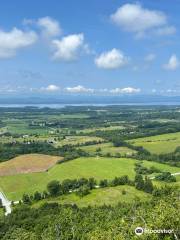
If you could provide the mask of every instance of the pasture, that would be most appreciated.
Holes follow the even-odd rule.
[[[55,202],[59,203],[60,204],[75,204],[79,206],[79,207],[96,206],[101,206],[105,204],[108,205],[115,205],[119,203],[120,202],[132,202],[136,199],[138,198],[142,201],[150,200],[148,199],[151,198],[151,195],[142,191],[140,191],[131,186],[123,185],[125,186],[110,187],[98,189],[94,189],[87,195],[82,198],[81,198],[74,193],[62,196],[55,198],[53,198],[42,200],[34,204],[33,203],[33,207],[37,207],[41,205],[46,202],[50,203]],[[122,194],[123,189],[124,191],[125,189],[126,193],[127,194]]]
[[[99,144],[98,144],[86,146],[81,147],[81,149],[89,153],[96,153],[98,152],[104,155],[109,153],[113,156],[114,156],[119,153],[120,155],[121,153],[121,156],[127,155],[131,155],[137,151],[135,151],[126,147],[115,147],[114,148],[113,143],[101,143]]]
[[[136,146],[142,146],[146,149],[152,153],[159,154],[168,153],[173,152],[176,148],[176,147],[180,146],[180,132],[176,132],[178,133],[171,133],[159,135],[148,137],[141,138],[135,139],[129,141],[130,143]]]
[[[97,131],[108,131],[117,130],[121,130],[125,128],[124,126],[109,126],[107,127],[92,128],[90,130],[89,128],[82,130],[77,131],[80,133],[86,133],[84,134],[91,133]]]
[[[56,164],[56,162],[64,158],[57,156],[52,156],[40,154],[25,154],[27,155],[22,155],[14,158],[8,161],[0,163],[0,176],[14,175],[23,173],[42,172],[46,171],[51,167]]]
[[[66,136],[66,138],[60,141],[55,143],[55,146],[61,146],[69,144],[70,145],[85,144],[85,143],[94,141],[97,142],[103,142],[104,140],[102,138],[90,136]]]
[[[112,179],[119,176],[128,175],[130,179],[134,179],[135,173],[134,169],[134,165],[137,160],[126,158],[119,158],[91,157],[87,158],[82,157],[74,160],[63,163],[57,164],[46,172],[36,173],[20,174],[8,176],[4,176],[0,177],[0,186],[8,197],[9,199],[13,200],[17,200],[22,197],[23,193],[33,194],[36,190],[41,192],[46,189],[47,183],[53,180],[57,180],[61,181],[65,179],[78,179],[83,177],[88,178],[93,177],[98,180],[105,179]],[[168,171],[172,173],[179,172],[180,169],[176,167],[172,167],[167,165],[154,162],[147,161],[143,161],[144,166],[153,166],[163,170]]]

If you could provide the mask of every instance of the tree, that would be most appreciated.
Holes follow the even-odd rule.
[[[164,172],[161,174],[156,176],[156,179],[161,181],[170,182],[176,182],[176,180],[175,176],[171,175],[171,173],[169,172]]]
[[[31,202],[30,198],[28,194],[23,194],[23,195],[22,199],[23,203],[28,204],[32,203]]]
[[[41,200],[42,196],[41,197],[41,192],[40,194],[37,190],[34,194],[33,198],[36,202],[37,201]]]
[[[148,193],[152,193],[154,188],[153,187],[152,181],[146,176],[145,178],[144,185],[144,191]]]
[[[36,234],[32,232],[24,229],[22,228],[15,228],[17,229],[13,229],[6,233],[6,234],[3,239],[6,240],[36,240],[38,239],[36,235],[34,235]]]
[[[42,195],[42,199],[43,197],[44,199],[48,197],[48,195],[47,191],[43,191]]]
[[[144,190],[144,181],[142,175],[138,174],[136,174],[135,179],[135,185],[136,189],[140,190]]]
[[[89,184],[88,183],[88,179],[84,178],[80,178],[78,181],[77,185],[80,187],[81,186]]]
[[[90,193],[89,188],[87,185],[83,185],[85,186],[81,186],[76,193],[80,198],[81,198],[89,194]]]
[[[90,189],[94,189],[96,185],[97,184],[95,179],[94,178],[89,178],[88,183],[89,190]]]
[[[60,185],[59,181],[54,180],[50,182],[49,182],[47,186],[47,189],[49,193],[51,196],[55,196],[59,194],[60,192]]]
[[[108,182],[107,179],[103,179],[105,180],[100,180],[99,185],[101,188],[107,187],[108,186]]]

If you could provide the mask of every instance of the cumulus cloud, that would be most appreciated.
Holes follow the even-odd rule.
[[[94,91],[94,89],[88,88],[86,88],[80,85],[73,87],[69,87],[65,88],[65,91],[71,93],[93,93]]]
[[[145,58],[145,61],[150,62],[152,62],[156,57],[156,55],[152,53],[148,54]]]
[[[52,18],[48,16],[45,17],[41,18],[40,17],[37,21],[37,25],[41,28],[42,28],[43,35],[47,36],[48,37],[53,37],[58,35],[62,33],[62,30],[60,25],[59,22]]]
[[[126,65],[127,64],[129,59],[125,56],[124,55],[120,50],[114,48],[114,49],[110,50],[112,51],[105,52],[101,54],[97,57],[95,59],[95,65],[96,63],[97,67],[107,69],[115,69],[120,68]]]
[[[59,91],[60,89],[60,87],[56,85],[50,84],[52,85],[48,85],[45,89],[44,87],[42,88],[41,89],[41,90],[51,92]]]
[[[177,58],[175,54],[171,56],[168,62],[168,63],[163,66],[164,69],[173,71],[180,67],[180,62],[178,58]]]
[[[164,33],[162,28],[158,30],[161,35],[166,34],[167,36],[167,32],[170,34],[174,33],[175,28],[173,27],[169,27],[167,22],[167,18],[165,14],[163,12],[154,10],[150,10],[142,7],[139,3],[135,3],[137,4],[125,4],[118,8],[116,12],[110,16],[111,20],[125,31],[132,32],[136,34],[136,36],[140,37],[144,35],[145,32],[156,29],[156,28],[166,27],[166,29],[164,28]]]
[[[141,89],[139,88],[125,87],[127,88],[117,88],[110,90],[110,93],[117,94],[134,94],[142,92],[141,91]]]
[[[37,41],[38,36],[37,35],[34,31],[23,31],[16,28],[13,28],[11,31],[7,32],[0,30],[0,58],[10,58],[16,55],[17,50],[27,47],[33,44]]]
[[[52,41],[52,44],[55,50],[53,57],[53,59],[67,61],[73,61],[77,59],[79,54],[81,50],[84,50],[87,46],[88,45],[84,44],[84,37],[83,33],[79,33],[81,34],[75,34],[64,37],[60,40],[56,39]]]

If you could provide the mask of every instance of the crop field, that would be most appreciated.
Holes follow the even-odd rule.
[[[42,172],[46,171],[51,167],[57,163],[57,161],[61,160],[63,158],[56,156],[51,156],[40,154],[25,154],[27,155],[22,155],[8,161],[4,162],[0,164],[0,176],[14,175],[22,173]]]
[[[10,200],[17,200],[21,199],[24,193],[33,195],[36,191],[43,192],[46,188],[48,183],[53,180],[57,180],[61,182],[66,179],[95,178],[97,181],[105,179],[111,180],[124,175],[128,175],[131,180],[134,180],[136,174],[135,169],[135,163],[139,161],[133,158],[140,157],[144,153],[139,150],[135,151],[131,145],[142,146],[151,152],[156,154],[173,152],[180,143],[180,130],[177,131],[179,124],[178,115],[171,120],[170,113],[164,113],[162,110],[162,119],[159,109],[146,109],[139,107],[135,109],[122,108],[118,107],[101,107],[96,109],[90,107],[76,108],[54,110],[50,109],[28,110],[18,109],[17,113],[14,109],[7,110],[0,115],[0,147],[1,154],[0,173],[0,187]],[[49,201],[57,201],[61,203],[75,203],[80,206],[108,204],[115,204],[119,201],[127,201],[131,202],[136,196],[143,200],[150,197],[146,192],[135,190],[135,187],[127,186],[119,186],[93,190],[90,194],[81,198],[77,197],[75,193],[57,199],[52,197]],[[147,156],[142,156],[142,165],[149,169],[152,166],[162,171],[174,173],[180,172],[180,168],[167,164],[159,163],[158,160],[152,161],[147,161]],[[153,179],[153,184],[159,187],[167,185],[165,181],[157,181]],[[57,164],[62,158],[58,156],[59,151],[69,161]],[[176,176],[177,182],[168,184],[179,186],[180,180],[180,176]],[[177,133],[159,134],[167,131],[167,127]],[[123,187],[125,187],[126,195],[121,194]],[[130,142],[129,148],[124,146],[126,146],[126,142]],[[158,173],[153,173],[148,177],[153,177]],[[175,161],[175,165],[178,166],[178,157]],[[34,154],[19,155],[18,150],[21,154],[30,153]],[[147,137],[145,136],[152,134],[156,136]],[[39,149],[35,148],[38,141]],[[40,148],[41,154],[37,154]],[[12,160],[12,156],[18,156]],[[173,163],[170,159],[169,164]]]
[[[78,179],[83,177],[88,178],[93,177],[98,180],[105,179],[112,179],[118,176],[128,175],[131,180],[135,177],[134,165],[137,160],[126,158],[114,158],[96,157],[82,158],[84,157],[63,163],[57,164],[48,171],[39,173],[18,174],[13,176],[6,176],[0,177],[0,186],[8,197],[9,199],[13,200],[17,200],[22,197],[23,193],[27,193],[32,194],[37,190],[41,192],[46,189],[47,183],[53,180],[59,180],[61,181],[65,179]],[[172,167],[167,165],[154,162],[147,161],[143,161],[144,166],[153,166],[163,170],[168,171],[172,173],[179,172],[180,169],[176,167]]]
[[[81,149],[82,149],[87,152],[90,153],[96,153],[98,152],[105,155],[106,154],[110,153],[113,157],[114,156],[118,153],[122,155],[120,156],[127,155],[131,155],[137,151],[130,149],[126,147],[114,147],[112,143],[101,143],[99,144],[98,144],[86,146],[81,147]]]
[[[142,200],[140,201],[146,201],[150,199],[151,195],[147,193],[137,190],[133,187],[129,186],[118,186],[116,187],[110,187],[92,190],[91,193],[81,198],[74,193],[68,195],[62,196],[56,198],[52,198],[44,200],[42,200],[34,204],[33,207],[37,207],[41,205],[46,202],[50,203],[54,202],[58,202],[60,204],[75,204],[79,206],[79,207],[94,206],[100,206],[105,204],[108,205],[115,205],[119,203],[120,202],[134,202],[132,201],[138,198]],[[125,190],[126,194],[122,194],[123,190]]]
[[[176,132],[178,133],[173,133],[158,135],[150,137],[146,137],[137,139],[130,140],[129,142],[137,146],[142,146],[146,149],[152,153],[160,154],[163,153],[168,153],[173,152],[179,145],[180,147],[180,132]]]
[[[44,128],[40,127],[30,127],[27,121],[19,120],[15,119],[17,120],[11,121],[10,120],[6,122],[7,128],[6,126],[6,131],[11,133],[14,134],[46,134],[48,133],[48,129],[43,127]]]

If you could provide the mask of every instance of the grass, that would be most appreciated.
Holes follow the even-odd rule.
[[[0,208],[0,218],[4,216],[4,212],[3,208]]]
[[[130,154],[137,152],[133,150],[126,147],[114,147],[112,143],[100,143],[102,144],[98,144],[87,146],[85,146],[81,147],[81,149],[89,153],[96,153],[96,151],[99,147],[101,149],[100,153],[105,155],[105,154],[109,153],[113,156],[114,156],[118,153],[122,154],[120,155],[122,156],[126,154],[128,155],[132,155]]]
[[[64,140],[60,140],[62,141],[56,143],[55,146],[62,146],[68,144],[75,145],[80,144],[84,144],[84,143],[93,141],[100,142],[105,141],[102,138],[89,136],[67,136]]]
[[[143,166],[147,167],[148,168],[149,168],[153,166],[160,170],[165,172],[169,172],[173,173],[180,172],[180,168],[176,167],[170,166],[169,165],[156,162],[150,161],[143,161]],[[153,173],[152,176],[154,175]]]
[[[43,200],[40,201],[34,204],[33,207],[37,207],[41,205],[46,202],[53,203],[51,202],[56,202],[60,204],[76,204],[80,207],[95,206],[100,206],[105,204],[108,205],[115,205],[119,203],[120,202],[131,202],[137,198],[141,198],[141,201],[145,201],[150,199],[151,195],[146,193],[142,191],[136,190],[135,187],[129,186],[127,186],[123,185],[125,186],[110,187],[99,189],[95,189],[91,191],[91,193],[81,198],[74,193],[62,196],[55,198],[51,198]],[[126,193],[124,196],[122,193],[123,189],[124,191],[125,189]]]
[[[64,158],[57,156],[52,156],[41,154],[25,154],[27,155],[22,155],[14,158],[8,161],[0,163],[0,176],[13,175],[17,174],[24,173],[41,172],[46,171],[51,167],[56,164],[58,160],[62,160]]]
[[[22,174],[18,174],[13,176],[6,176],[0,177],[0,186],[3,190],[10,200],[17,200],[22,197],[23,193],[33,194],[36,190],[41,192],[46,189],[47,183],[53,180],[59,180],[61,181],[65,179],[77,179],[83,177],[88,178],[93,177],[98,180],[105,179],[112,179],[117,176],[128,175],[130,179],[134,179],[135,173],[134,169],[134,165],[137,160],[125,158],[119,158],[92,157],[88,158],[80,158],[60,164],[57,164],[53,167],[47,172],[35,173]],[[172,167],[167,165],[154,162],[143,161],[145,166],[154,166],[160,169],[168,170],[172,173],[179,172],[180,169],[176,167]]]
[[[85,133],[91,133],[97,131],[109,131],[116,130],[120,130],[124,129],[124,126],[108,126],[110,127],[105,127],[93,128],[89,129],[89,128],[83,130],[79,130],[78,132],[83,133],[87,134]]]
[[[28,123],[27,122],[19,121],[16,120],[16,121],[6,123],[7,125],[6,130],[7,128],[7,131],[13,134],[46,134],[48,133],[48,129],[43,127],[44,128],[40,127],[30,127]]]
[[[75,113],[71,114],[62,114],[55,116],[55,119],[84,119],[89,118],[89,115],[84,113]]]
[[[176,148],[176,147],[180,146],[180,132],[176,132],[178,133],[172,133],[159,135],[148,137],[136,139],[134,139],[130,141],[129,142],[137,146],[142,146],[146,149],[152,153],[158,154],[165,153],[163,154],[173,152]]]

